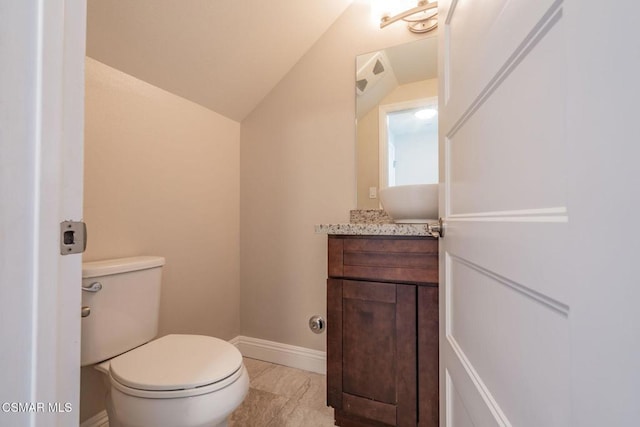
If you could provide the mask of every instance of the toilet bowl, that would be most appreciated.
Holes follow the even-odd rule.
[[[225,426],[227,417],[240,405],[248,390],[249,378],[238,349],[227,342],[213,337],[192,335],[168,335],[99,364],[95,368],[103,373],[108,388],[107,407],[111,427],[147,426],[162,427],[200,427]]]
[[[106,404],[110,427],[207,427],[226,426],[227,417],[243,402],[249,387],[249,377],[240,353],[235,346],[221,339],[199,335],[168,335],[152,340],[156,334],[159,303],[160,271],[165,259],[158,257],[136,257],[83,264],[83,306],[89,307],[89,315],[82,320],[81,366],[93,365],[100,372],[107,387]]]

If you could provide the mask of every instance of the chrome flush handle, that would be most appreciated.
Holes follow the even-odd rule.
[[[83,285],[82,290],[83,291],[90,292],[94,293],[100,291],[102,288],[103,287],[101,283],[99,282],[94,282],[89,285],[90,286],[84,287]]]

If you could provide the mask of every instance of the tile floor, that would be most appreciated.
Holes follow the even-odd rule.
[[[229,427],[333,427],[333,410],[326,406],[326,383],[325,376],[318,374],[248,358],[243,358],[250,377],[250,387],[249,392],[243,403],[231,416],[229,420]]]

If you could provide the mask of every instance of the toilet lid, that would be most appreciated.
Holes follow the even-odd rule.
[[[112,377],[119,383],[128,387],[143,390],[161,391],[189,389],[215,383],[224,379],[231,375],[242,366],[242,356],[235,346],[223,340],[207,336],[193,335],[167,335],[123,354],[111,360],[109,369]]]

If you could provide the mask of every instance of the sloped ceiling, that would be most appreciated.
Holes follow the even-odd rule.
[[[435,33],[422,39],[390,47],[381,51],[389,63],[388,69],[374,86],[357,97],[356,115],[359,120],[373,108],[376,108],[381,101],[398,86],[423,80],[437,78],[437,39]],[[357,56],[357,68],[359,69],[376,53],[374,52]]]
[[[239,122],[248,115],[346,8],[353,0],[88,0],[87,29],[87,55],[110,66],[211,109]]]

